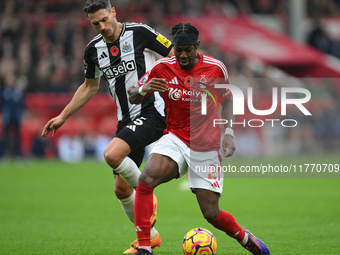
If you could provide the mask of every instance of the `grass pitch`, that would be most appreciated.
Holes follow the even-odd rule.
[[[67,164],[56,161],[28,161],[0,163],[0,254],[121,254],[136,237],[133,225],[124,215],[113,191],[113,179],[111,170],[103,163],[88,161],[78,164]],[[233,178],[224,180],[224,191],[220,201],[220,208],[232,213],[240,224],[250,230],[268,245],[272,254],[307,254],[340,254],[340,178]],[[195,227],[205,227],[214,233],[218,243],[217,254],[226,255],[250,254],[235,241],[214,228],[203,219],[194,195],[190,191],[181,189],[186,179],[181,178],[162,185],[154,189],[159,201],[158,217],[156,227],[161,234],[162,246],[155,249],[154,254],[182,254],[181,243],[186,232]],[[338,155],[314,157],[284,158],[269,161],[264,159],[259,161],[283,164],[320,162],[339,163]],[[244,160],[233,159],[234,164],[245,164]]]

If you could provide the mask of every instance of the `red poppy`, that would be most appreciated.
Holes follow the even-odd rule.
[[[113,56],[117,56],[119,52],[119,50],[116,46],[112,46],[114,47],[111,47],[110,51],[112,55]]]
[[[187,76],[186,78],[185,76],[184,84],[185,86],[190,87],[193,83],[193,78],[189,76]]]

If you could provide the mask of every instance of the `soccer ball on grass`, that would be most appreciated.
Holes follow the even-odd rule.
[[[185,255],[212,255],[216,253],[217,245],[216,239],[212,233],[208,230],[203,228],[197,228],[190,230],[185,236],[183,240],[182,247],[183,251]]]

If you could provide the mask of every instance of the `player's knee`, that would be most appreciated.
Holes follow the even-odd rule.
[[[216,218],[218,215],[219,211],[214,208],[204,208],[206,209],[202,210],[203,215],[205,219],[209,222],[213,222]]]
[[[124,155],[124,157],[117,152],[113,150],[111,150],[107,148],[105,148],[104,153],[104,158],[105,160],[111,167],[116,168],[120,165],[121,161],[126,157]]]

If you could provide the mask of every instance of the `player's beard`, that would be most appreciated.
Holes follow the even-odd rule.
[[[183,59],[185,60],[181,59],[178,59],[178,62],[180,66],[180,68],[185,70],[189,69],[192,65],[192,62],[191,64],[190,59]]]
[[[111,29],[106,29],[103,31],[101,31],[101,35],[102,34],[104,38],[108,38],[108,39],[112,37],[114,33],[111,31],[109,30]]]
[[[187,70],[191,68],[191,66],[189,65],[181,65],[180,63],[180,68],[184,70]]]
[[[117,23],[110,23],[112,24],[105,29],[106,30],[101,31],[102,36],[108,41],[110,41],[114,39],[114,37],[115,31],[116,31],[118,27]]]

